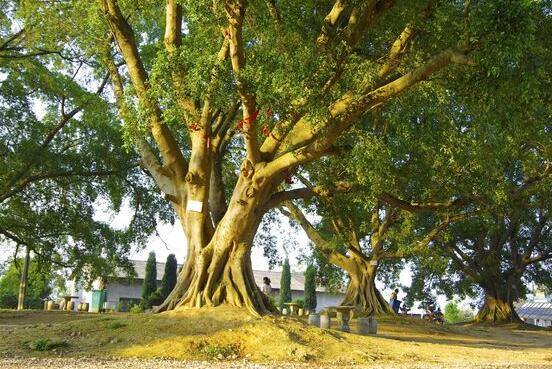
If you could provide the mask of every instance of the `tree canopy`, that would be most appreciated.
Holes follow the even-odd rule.
[[[95,67],[90,57],[76,49],[58,48],[37,39],[47,38],[47,33],[35,33],[33,26],[22,24],[23,5],[12,1],[2,1],[0,15],[0,150],[3,159],[0,164],[0,241],[5,252],[11,244],[17,257],[19,249],[26,245],[45,264],[53,263],[71,269],[71,278],[88,282],[97,277],[111,274],[116,267],[123,267],[130,271],[127,256],[132,246],[140,246],[153,231],[158,219],[171,220],[166,215],[166,207],[150,190],[151,182],[139,167],[139,158],[125,148],[119,122],[111,112],[107,100],[108,74],[90,76]],[[122,230],[97,219],[98,208],[117,213],[124,207],[129,207],[134,214]]]
[[[180,221],[187,239],[187,259],[174,289],[157,311],[184,305],[196,307],[226,303],[245,307],[257,315],[275,310],[255,284],[251,266],[251,246],[264,214],[286,202],[313,196],[312,188],[294,185],[300,173],[318,185],[317,172],[335,171],[330,178],[339,178],[341,167],[355,183],[369,189],[370,198],[363,209],[351,215],[371,213],[375,222],[383,224],[393,209],[382,209],[377,200],[383,195],[392,207],[414,210],[420,203],[461,204],[454,212],[430,212],[412,227],[412,240],[429,233],[456,215],[501,213],[508,202],[510,185],[544,190],[549,176],[550,7],[547,1],[349,1],[227,0],[223,1],[79,0],[69,2],[23,1],[11,16],[23,25],[27,53],[39,54],[45,51],[59,74],[73,76],[75,65],[66,61],[67,56],[86,56],[82,78],[73,78],[70,85],[97,97],[112,127],[124,126],[124,142],[113,141],[113,150],[131,147]],[[90,86],[100,86],[108,81],[112,94],[94,94]],[[517,164],[511,173],[504,165],[512,156]],[[351,158],[338,163],[343,152],[352,152]],[[379,229],[371,225],[361,230],[367,234]],[[71,110],[58,103],[57,113]]]

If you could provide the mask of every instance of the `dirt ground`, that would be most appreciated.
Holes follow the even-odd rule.
[[[308,326],[305,320],[285,317],[254,318],[235,308],[220,307],[211,309],[188,309],[160,314],[96,314],[61,312],[13,311],[0,311],[0,368],[26,368],[71,367],[76,365],[80,368],[148,368],[152,367],[175,368],[207,368],[213,366],[228,368],[246,367],[255,368],[351,367],[384,368],[540,368],[552,368],[552,330],[513,325],[497,327],[465,325],[461,326],[439,326],[411,318],[379,317],[377,336],[364,336]],[[352,330],[356,328],[353,319]]]

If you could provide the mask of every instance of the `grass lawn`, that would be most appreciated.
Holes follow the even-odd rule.
[[[442,327],[410,318],[379,317],[378,336],[365,336],[343,333],[336,330],[324,330],[308,326],[304,320],[284,317],[253,318],[237,308],[219,307],[210,309],[188,309],[160,314],[130,314],[122,313],[100,314],[30,311],[0,311],[0,357],[52,357],[65,356],[167,358],[194,360],[244,360],[258,362],[309,362],[315,364],[419,363],[446,364],[467,362],[478,364],[552,365],[552,330],[516,325],[509,325],[497,327],[472,325]],[[354,319],[351,326],[355,330]]]

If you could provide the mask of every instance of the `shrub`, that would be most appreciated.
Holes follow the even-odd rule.
[[[313,265],[309,265],[304,273],[305,279],[304,296],[305,308],[310,311],[315,311],[317,306],[316,291],[316,269]]]
[[[67,347],[69,346],[68,342],[62,340],[60,341],[51,340],[47,338],[41,338],[43,339],[38,339],[31,342],[28,345],[29,348],[36,351],[49,351],[53,349],[63,347]]]
[[[135,304],[129,309],[130,313],[141,313],[143,310],[141,306],[137,304]]]
[[[291,273],[290,268],[289,259],[286,258],[284,262],[281,276],[280,287],[280,294],[279,299],[280,309],[284,306],[283,304],[287,302],[291,302]]]
[[[473,313],[466,309],[461,309],[456,301],[451,301],[445,305],[444,318],[447,323],[455,323],[468,321],[473,319]]]
[[[142,300],[144,307],[148,308],[149,297],[156,291],[157,287],[157,279],[156,258],[154,252],[150,252],[146,263],[145,274],[141,294]]]
[[[149,308],[153,306],[161,305],[163,302],[165,298],[165,296],[163,296],[162,288],[158,288],[155,292],[150,295],[147,301],[147,307]]]
[[[161,295],[163,299],[167,297],[174,288],[176,284],[177,278],[177,262],[176,258],[174,254],[170,254],[167,258],[165,266],[164,273],[161,283]]]
[[[118,321],[117,321],[110,323],[108,326],[109,329],[117,329],[121,328],[126,327],[126,324],[122,322]]]
[[[305,306],[304,300],[302,299],[297,299],[293,300],[293,303],[296,303],[298,306],[298,308],[304,308]]]
[[[237,344],[230,344],[226,345],[206,345],[201,347],[200,352],[207,356],[210,360],[217,359],[235,359],[239,357],[241,353],[241,347]]]

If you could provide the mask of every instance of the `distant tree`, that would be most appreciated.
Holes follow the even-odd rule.
[[[142,302],[145,307],[150,307],[149,303],[149,299],[152,294],[156,291],[157,287],[157,280],[156,259],[155,252],[150,252],[147,260],[144,279],[142,287],[142,292],[141,294],[142,298]]]
[[[163,299],[167,297],[174,288],[176,284],[177,276],[177,269],[178,267],[176,258],[174,254],[170,254],[167,258],[165,266],[164,273],[161,284],[161,294]]]
[[[291,274],[289,260],[287,257],[284,261],[283,266],[280,284],[280,296],[279,301],[280,307],[283,307],[283,304],[287,302],[291,302]]]
[[[451,301],[445,305],[444,316],[446,323],[455,323],[468,321],[474,318],[473,314],[470,310],[460,308],[456,301]]]
[[[52,269],[45,269],[45,264],[40,262],[37,258],[32,258],[29,266],[26,293],[24,304],[24,308],[41,308],[43,303],[43,299],[47,298],[52,292],[53,286],[60,282],[60,278],[56,278],[56,272]],[[21,258],[14,262],[9,263],[0,277],[0,308],[16,308],[17,306],[20,281],[23,267],[23,259]]]
[[[96,63],[91,56],[76,52],[65,58],[61,64],[53,60],[53,55],[45,44],[34,47],[27,42],[32,31],[17,18],[23,3],[11,1],[0,1],[0,157],[0,254],[7,255],[14,250],[24,252],[14,258],[27,254],[22,250],[28,249],[48,266],[53,263],[63,267],[70,273],[69,279],[88,284],[102,275],[107,275],[115,269],[123,269],[130,274],[133,268],[127,257],[131,246],[143,243],[154,230],[158,220],[169,221],[174,217],[168,205],[151,190],[152,179],[139,165],[139,157],[123,147],[123,136],[120,123],[104,98],[108,80],[79,86],[77,81],[83,78],[84,66]],[[117,213],[125,203],[133,209],[134,215],[124,227],[116,227],[96,217],[98,205]],[[52,65],[64,65],[63,72]],[[159,210],[158,216],[150,216]]]
[[[311,311],[315,310],[317,305],[316,290],[316,269],[313,265],[309,265],[306,270],[304,274],[305,278],[304,297],[304,302],[305,308]]]

